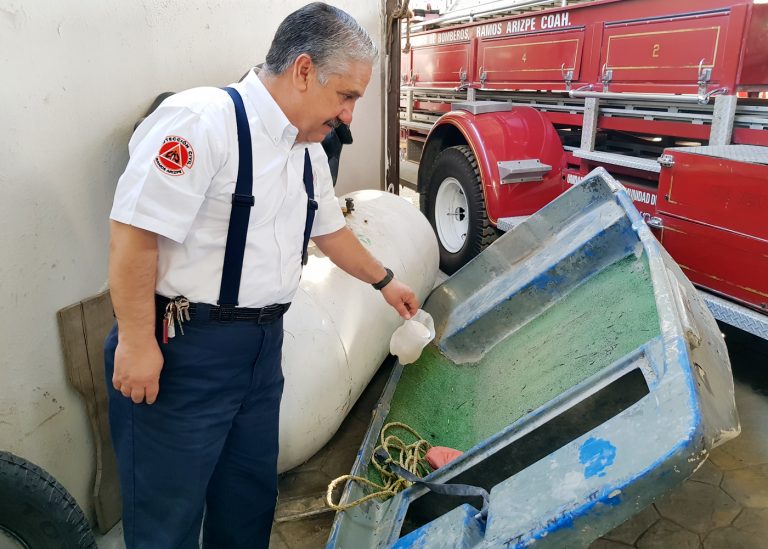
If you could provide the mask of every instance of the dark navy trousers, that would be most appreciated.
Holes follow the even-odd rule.
[[[183,326],[186,335],[180,335],[177,325],[175,338],[160,346],[165,359],[160,378],[158,399],[153,405],[135,404],[112,387],[112,378],[118,326],[113,328],[105,343],[105,363],[111,432],[121,479],[125,541],[128,549],[177,549],[198,548],[203,515],[203,548],[267,548],[277,497],[277,466],[279,409],[283,388],[281,353],[283,338],[282,319],[266,326],[250,321],[219,322],[194,318]]]

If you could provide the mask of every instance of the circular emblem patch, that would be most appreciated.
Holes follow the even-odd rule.
[[[194,162],[194,152],[192,147],[187,140],[178,136],[167,136],[164,140],[162,145],[154,161],[155,165],[166,174],[174,176],[182,175],[185,168],[190,169]]]

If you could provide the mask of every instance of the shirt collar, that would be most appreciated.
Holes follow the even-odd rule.
[[[297,128],[292,125],[279,106],[259,78],[256,70],[252,69],[243,80],[248,101],[257,113],[270,139],[276,144],[285,139],[289,146],[293,146],[298,132]]]

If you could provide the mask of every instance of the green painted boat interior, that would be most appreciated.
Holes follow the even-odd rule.
[[[392,399],[389,413],[384,423],[401,422],[410,426],[432,445],[445,446],[465,451],[635,350],[660,334],[660,330],[649,268],[645,255],[638,257],[631,255],[608,266],[579,285],[498,343],[476,363],[456,364],[441,354],[434,343],[426,348],[418,361],[405,367]],[[392,432],[409,444],[415,439],[402,430]],[[371,467],[369,473],[371,479],[378,482],[378,473]]]

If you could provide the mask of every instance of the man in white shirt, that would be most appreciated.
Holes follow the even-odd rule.
[[[204,511],[203,540],[204,547],[267,547],[277,494],[277,424],[283,381],[281,369],[282,317],[297,289],[309,235],[321,251],[343,270],[380,290],[385,300],[407,319],[419,308],[415,295],[361,245],[345,224],[333,191],[327,160],[319,143],[337,123],[351,123],[354,106],[369,82],[376,49],[366,31],[344,11],[316,2],[289,15],[278,28],[263,69],[226,89],[196,88],[169,97],[137,129],[129,143],[130,161],[118,184],[111,216],[110,285],[117,321],[105,344],[106,373],[110,391],[110,423],[121,476],[124,530],[127,548],[197,548]]]

